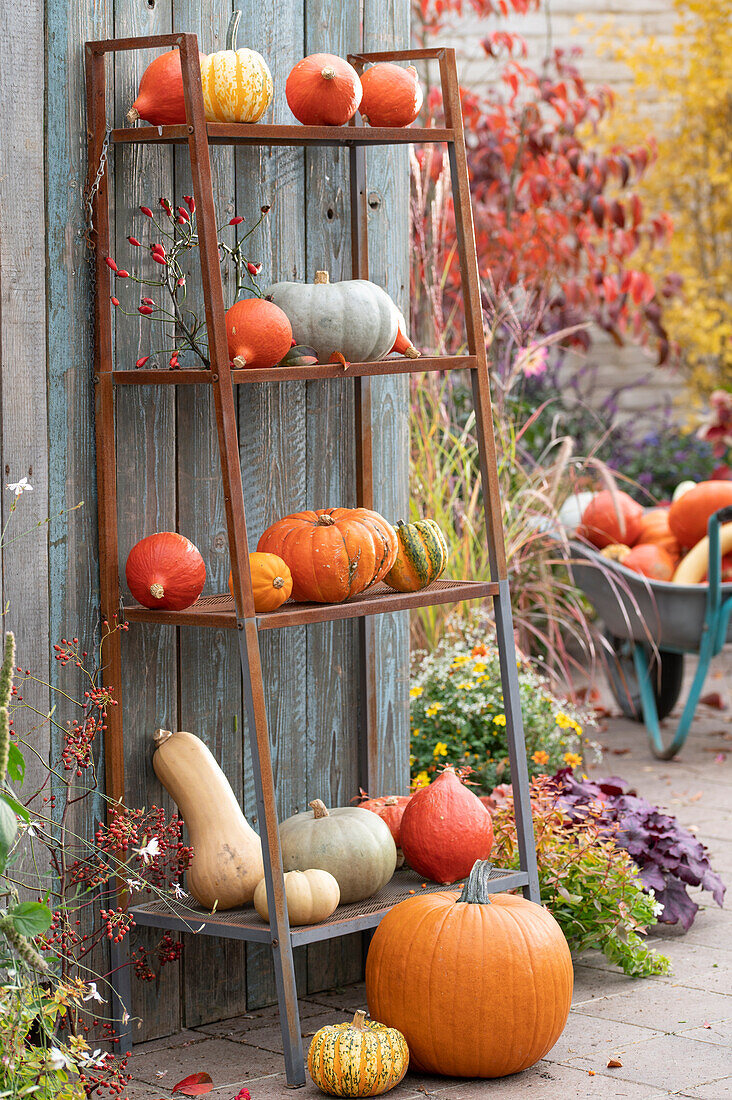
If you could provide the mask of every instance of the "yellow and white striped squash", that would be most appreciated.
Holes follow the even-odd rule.
[[[409,1049],[401,1031],[374,1021],[366,1021],[365,1012],[358,1010],[352,1022],[326,1026],[317,1031],[311,1043],[308,1056],[308,1070],[313,1081],[323,1093],[343,1097],[368,1097],[381,1095],[395,1087],[404,1078],[409,1062]]]
[[[423,589],[441,576],[445,569],[448,559],[448,549],[446,539],[436,522],[431,519],[423,519],[410,524],[398,523],[396,529],[399,548],[396,562],[385,578],[385,583],[396,591],[411,592]]]
[[[227,33],[225,50],[208,55],[201,63],[202,85],[206,120],[212,122],[247,123],[257,122],[270,104],[273,96],[273,82],[269,68],[264,58],[257,52],[247,48],[235,48],[241,9],[233,12]]]

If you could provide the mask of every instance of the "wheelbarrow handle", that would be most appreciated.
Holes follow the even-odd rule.
[[[708,571],[707,624],[713,632],[723,629],[719,619],[722,600],[721,595],[721,564],[720,527],[724,524],[732,521],[732,506],[727,506],[710,515],[708,523],[709,557]],[[723,625],[726,634],[726,619]]]
[[[720,526],[725,523],[732,522],[732,505],[723,508],[714,513],[710,517],[708,527],[710,528],[715,523]]]

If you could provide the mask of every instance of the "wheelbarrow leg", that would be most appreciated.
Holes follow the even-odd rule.
[[[697,668],[675,733],[669,745],[665,747],[659,721],[655,695],[651,680],[652,675],[647,653],[643,646],[637,644],[633,649],[633,655],[640,691],[644,721],[647,729],[651,749],[656,759],[671,760],[683,746],[688,735],[713,654],[713,642],[712,631],[705,629],[699,654]]]

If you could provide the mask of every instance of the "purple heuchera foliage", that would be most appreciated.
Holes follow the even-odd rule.
[[[700,886],[711,893],[718,906],[722,906],[726,888],[720,876],[712,870],[705,847],[673,815],[665,813],[645,799],[637,797],[624,779],[612,777],[594,782],[576,777],[570,769],[562,769],[555,778],[559,788],[558,804],[572,820],[582,819],[584,806],[591,802],[601,802],[604,808],[602,816],[618,845],[627,851],[639,867],[641,878],[646,889],[652,889],[663,908],[658,921],[671,924],[680,923],[685,931],[691,927],[699,907],[688,895],[686,886]]]

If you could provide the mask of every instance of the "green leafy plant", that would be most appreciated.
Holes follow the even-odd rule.
[[[558,803],[559,789],[553,779],[543,775],[532,780],[531,798],[542,900],[559,923],[572,950],[577,953],[593,949],[602,951],[607,959],[629,975],[641,977],[667,973],[670,968],[669,959],[647,946],[644,935],[656,923],[662,907],[651,892],[645,892],[638,868],[629,854],[608,835],[601,804],[589,804],[581,820],[571,819]],[[493,819],[495,840],[492,858],[501,866],[518,867],[518,856],[512,792],[497,791]]]
[[[485,634],[466,641],[462,636],[444,640],[435,651],[421,657],[415,668],[410,688],[411,732],[411,772],[415,786],[425,785],[439,767],[448,764],[472,769],[471,780],[482,793],[489,794],[498,782],[508,782],[510,775],[506,725],[497,648],[492,640],[485,642]],[[564,767],[580,767],[587,752],[599,759],[599,747],[586,736],[583,728],[590,719],[568,702],[559,700],[530,661],[522,660],[519,664],[519,686],[530,774],[536,775]]]

